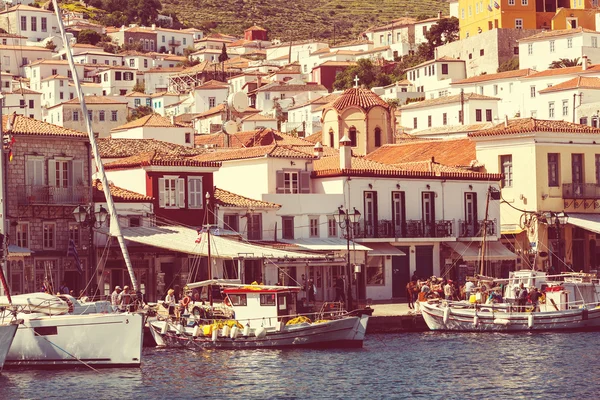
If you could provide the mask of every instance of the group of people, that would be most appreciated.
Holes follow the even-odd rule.
[[[133,311],[135,301],[134,300],[135,296],[136,296],[134,292],[130,290],[129,286],[126,285],[122,288],[117,285],[111,295],[111,305],[114,312],[120,312]]]
[[[436,298],[456,301],[460,300],[460,289],[456,282],[442,278],[438,278],[433,276],[425,280],[419,279],[415,273],[406,286],[409,309],[416,309],[415,301],[425,301],[428,299]]]
[[[544,296],[535,286],[530,287],[529,290],[525,287],[523,283],[520,283],[517,287],[516,284],[513,288],[513,292],[516,304],[519,309],[523,311],[529,306],[532,307],[532,311],[539,311],[539,305]]]

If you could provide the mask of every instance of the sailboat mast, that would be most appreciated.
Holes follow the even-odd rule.
[[[111,193],[109,185],[101,159],[99,150],[95,139],[91,120],[88,114],[84,96],[79,80],[75,66],[71,49],[66,34],[59,6],[57,0],[52,0],[60,31],[67,59],[71,70],[77,96],[78,96],[82,110],[82,116],[85,122],[88,135],[97,170],[100,175],[110,217],[110,233],[116,237],[121,249],[126,266],[129,273],[131,282],[134,290],[138,292],[139,288],[123,235],[119,226],[118,217]]]
[[[490,190],[488,187],[486,198],[486,203],[485,218],[483,222],[483,234],[482,247],[481,256],[480,275],[484,275],[485,269],[485,261],[486,245],[487,229],[489,213]]]
[[[10,303],[10,295],[8,286],[7,286],[5,277],[7,272],[7,255],[6,246],[8,238],[6,222],[6,199],[7,199],[5,191],[5,171],[6,167],[5,162],[4,143],[3,122],[3,116],[2,112],[3,106],[3,101],[4,97],[0,94],[0,137],[2,140],[2,147],[0,150],[0,224],[2,243],[0,243],[1,247],[1,253],[0,278],[2,283],[0,286],[0,293],[7,296]]]

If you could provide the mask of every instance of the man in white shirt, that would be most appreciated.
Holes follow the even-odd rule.
[[[470,298],[470,296],[475,286],[473,282],[471,281],[467,281],[465,284],[465,295],[467,302]]]
[[[111,304],[113,312],[117,312],[119,308],[119,296],[122,290],[120,286],[116,286],[114,290],[111,295]]]

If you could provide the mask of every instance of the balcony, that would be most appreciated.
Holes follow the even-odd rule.
[[[563,185],[563,199],[600,199],[600,185],[593,183],[567,183]]]
[[[454,236],[454,220],[437,220],[430,223],[426,223],[422,220],[408,220],[403,223],[395,224],[390,220],[381,220],[377,221],[365,221],[357,225],[355,229],[355,236],[361,238],[420,238],[424,237],[435,238],[445,238]]]
[[[57,187],[45,185],[19,185],[17,189],[17,197],[18,205],[72,205],[89,203],[90,199],[90,186]]]
[[[459,226],[459,237],[483,237],[484,230],[483,228],[484,224],[484,220],[473,221],[469,221],[459,220],[458,224]],[[497,220],[488,220],[487,223],[487,229],[486,236],[494,236],[496,233]]]
[[[181,45],[181,41],[180,40],[176,40],[172,39],[174,40],[169,40],[168,45],[172,47],[176,47]]]

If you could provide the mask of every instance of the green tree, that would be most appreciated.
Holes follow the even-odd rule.
[[[127,120],[129,122],[151,114],[155,111],[149,106],[144,105],[140,105],[134,109],[128,117]]]
[[[354,80],[357,75],[359,79],[359,84],[368,88],[383,86],[388,85],[400,79],[403,71],[397,68],[391,73],[387,73],[378,65],[374,64],[371,60],[365,59],[360,59],[355,66],[349,67],[337,75],[333,85],[336,90],[344,90],[353,87],[355,83]]]
[[[144,82],[140,83],[139,82],[135,84],[132,90],[133,92],[137,92],[144,93],[145,91],[145,84],[143,83]]]
[[[45,46],[46,49],[51,49],[49,50],[54,51],[56,48],[57,47],[52,40],[51,40],[47,42]]]
[[[518,57],[514,57],[504,62],[498,67],[497,71],[498,73],[503,72],[515,70],[519,70],[519,59]]]
[[[225,43],[223,43],[221,51],[221,53],[218,58],[219,62],[223,63],[229,59]]]
[[[418,51],[419,55],[427,60],[433,59],[435,54],[435,48],[442,45],[458,40],[459,36],[459,23],[458,19],[454,17],[444,18],[440,20],[429,29],[425,36],[428,42],[420,44]]]
[[[96,45],[103,38],[100,34],[93,30],[87,29],[83,29],[85,30],[80,31],[78,35],[77,36],[77,42],[83,44],[89,44]]]
[[[549,65],[549,69],[554,69],[572,67],[576,66],[581,64],[580,58],[578,57],[573,59],[562,58],[558,60],[554,61]]]

